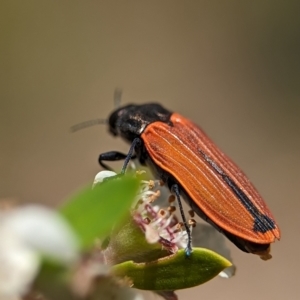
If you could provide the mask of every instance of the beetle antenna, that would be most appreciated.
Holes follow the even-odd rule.
[[[121,88],[116,88],[114,92],[114,104],[115,108],[119,108],[121,106],[122,90]]]
[[[86,128],[96,125],[103,124],[107,124],[109,120],[105,119],[93,119],[91,120],[85,121],[72,126],[69,130],[73,133]],[[122,90],[121,88],[116,88],[114,92],[114,104],[115,108],[119,108],[121,106]]]
[[[94,119],[90,120],[76,124],[76,125],[71,126],[70,131],[73,133],[86,128],[96,125],[103,124],[107,124],[108,122],[108,120],[106,119]]]

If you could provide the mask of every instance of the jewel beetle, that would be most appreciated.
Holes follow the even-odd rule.
[[[191,252],[191,236],[183,212],[180,200],[181,196],[195,212],[199,216],[221,232],[240,249],[245,252],[257,254],[263,259],[270,258],[270,243],[280,239],[280,230],[265,202],[246,176],[232,160],[221,151],[203,131],[193,122],[177,113],[169,111],[159,104],[155,103],[149,103],[140,105],[129,104],[118,108],[109,116],[108,123],[110,133],[115,136],[119,136],[131,144],[128,154],[112,151],[104,153],[99,156],[99,162],[103,167],[107,167],[104,161],[125,160],[122,172],[124,173],[131,158],[137,157],[142,165],[147,165],[157,178],[161,179],[177,197],[184,223],[186,227],[189,239],[187,251]]]

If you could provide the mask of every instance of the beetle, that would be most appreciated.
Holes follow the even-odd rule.
[[[200,128],[190,120],[175,112],[171,112],[159,104],[155,103],[149,103],[140,105],[131,104],[120,107],[111,113],[108,120],[109,131],[114,136],[119,136],[131,144],[128,154],[112,151],[104,153],[99,156],[99,162],[104,168],[108,168],[104,162],[125,159],[121,174],[125,172],[130,159],[137,157],[140,163],[149,167],[157,178],[161,179],[175,195],[178,201],[180,210],[188,235],[187,255],[191,252],[191,237],[180,201],[181,196],[195,212],[199,216],[221,232],[240,249],[245,252],[257,254],[263,259],[270,259],[270,244],[280,237],[280,230],[265,202],[246,176],[232,160],[222,152]]]

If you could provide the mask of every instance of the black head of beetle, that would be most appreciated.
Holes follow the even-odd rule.
[[[158,121],[170,123],[170,118],[172,113],[163,107],[159,104],[153,103],[148,103],[150,104],[136,105],[130,104],[122,107],[114,111],[109,117],[108,121],[109,127],[109,131],[115,136],[120,136],[131,143],[136,137],[138,137],[141,135],[148,124]]]

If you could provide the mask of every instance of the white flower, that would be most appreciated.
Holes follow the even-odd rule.
[[[0,299],[14,299],[22,295],[27,292],[37,273],[38,273],[41,256],[45,256],[50,257],[63,264],[68,264],[73,263],[78,259],[77,248],[77,241],[73,233],[66,222],[56,213],[49,209],[39,205],[27,205],[29,206],[18,207],[4,211],[0,211],[0,266]]]
[[[0,266],[1,264],[0,273],[0,299],[13,299],[25,293],[37,273],[39,265],[39,257],[29,248],[16,236],[4,228],[0,228],[0,234],[1,238],[0,245]]]
[[[174,213],[176,210],[173,204],[174,197],[171,196],[169,202],[169,207],[166,209],[162,209],[157,205],[153,205],[160,196],[160,189],[156,187],[160,185],[159,181],[149,180],[151,181],[142,181],[142,186],[140,192],[137,196],[138,201],[133,210],[133,219],[145,233],[145,237],[149,244],[158,242],[165,248],[174,253],[180,248],[186,248],[187,244],[187,236],[186,232],[178,221]],[[189,229],[192,230],[192,225]]]

